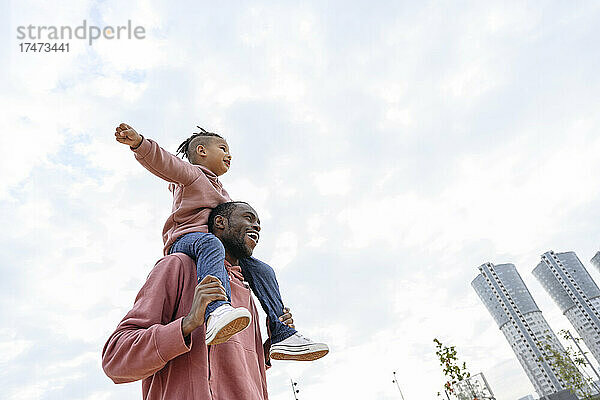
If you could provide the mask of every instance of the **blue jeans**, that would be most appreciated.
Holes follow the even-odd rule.
[[[253,257],[238,260],[245,280],[249,283],[251,289],[258,299],[262,307],[268,318],[268,325],[272,344],[280,342],[296,333],[296,330],[282,323],[278,318],[283,315],[284,305],[282,301],[275,272],[269,265]]]
[[[205,314],[205,322],[210,313],[220,306],[231,302],[231,290],[228,275],[224,265],[225,251],[222,242],[211,233],[194,232],[183,235],[176,240],[169,250],[169,254],[177,252],[182,252],[194,259],[197,265],[197,277],[199,282],[208,275],[214,276],[220,280],[226,292],[229,301],[213,301],[207,307]],[[251,257],[239,260],[243,276],[258,299],[268,318],[269,327],[272,343],[277,343],[296,333],[296,330],[282,323],[278,318],[283,315],[283,304],[274,270],[268,265],[254,258]]]

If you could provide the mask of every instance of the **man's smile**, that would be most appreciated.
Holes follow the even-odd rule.
[[[259,234],[257,231],[253,230],[251,231],[246,232],[246,236],[254,243],[255,246],[258,243],[259,239]]]

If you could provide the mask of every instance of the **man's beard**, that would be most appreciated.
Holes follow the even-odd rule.
[[[224,246],[229,253],[239,260],[240,259],[247,258],[252,255],[252,250],[248,249],[245,244],[244,240],[245,236],[237,236],[231,235],[223,239]]]

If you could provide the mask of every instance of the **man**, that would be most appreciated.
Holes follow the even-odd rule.
[[[247,231],[260,231],[260,223],[256,211],[244,202],[232,202],[219,205],[212,211],[209,222],[213,233],[224,245],[226,254],[225,263],[230,281],[232,306],[245,307],[251,312],[252,321],[246,329],[236,334],[227,342],[212,346],[205,346],[205,332],[204,315],[206,307],[211,301],[226,299],[224,288],[216,278],[208,276],[196,286],[196,267],[192,259],[182,253],[174,253],[158,261],[136,298],[134,305],[108,340],[103,350],[102,364],[105,372],[115,383],[131,382],[142,379],[143,399],[254,400],[268,400],[265,372],[265,359],[258,322],[258,313],[238,265],[238,258],[244,255],[251,255],[256,243],[247,237]],[[287,325],[293,326],[292,315],[287,312],[282,318]]]

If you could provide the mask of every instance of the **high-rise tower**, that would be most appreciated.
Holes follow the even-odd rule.
[[[600,270],[600,251],[598,251],[595,256],[591,259],[592,264],[597,268]]]
[[[472,281],[472,285],[506,338],[535,389],[540,397],[552,394],[565,389],[564,382],[557,374],[553,365],[544,360],[547,355],[544,349],[544,343],[548,343],[556,350],[564,353],[564,349],[549,326],[527,288],[521,277],[513,264],[502,264],[496,266],[490,263],[485,263],[479,267],[480,274]]]
[[[596,360],[600,361],[600,290],[574,252],[556,253],[550,251],[543,254],[540,263],[534,268],[533,273],[557,304],[589,349]]]

